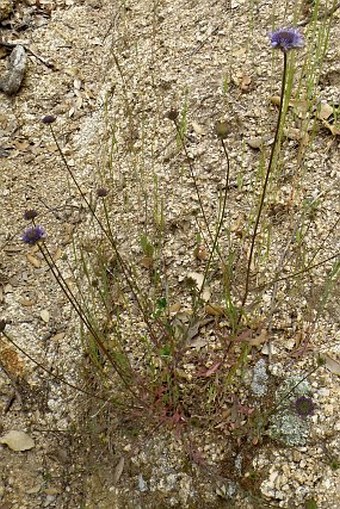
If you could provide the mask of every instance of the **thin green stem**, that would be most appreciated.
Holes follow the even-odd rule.
[[[312,269],[317,268],[334,259],[340,257],[340,251],[337,252],[337,253],[313,265],[311,265],[307,267],[306,268],[289,275],[275,279],[272,280],[267,283],[258,286],[253,289],[256,290],[260,290],[266,287],[269,287],[274,284],[278,282],[285,281],[298,276],[302,274],[310,272]]]

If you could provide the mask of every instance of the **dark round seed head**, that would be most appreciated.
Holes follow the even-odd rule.
[[[97,196],[101,198],[103,198],[107,196],[109,192],[106,188],[102,187],[97,189]]]
[[[38,213],[37,211],[33,209],[28,209],[30,210],[26,210],[24,214],[24,219],[28,221],[34,219],[36,216],[37,218]]]
[[[179,113],[177,109],[171,108],[166,114],[166,116],[169,120],[174,121],[176,121],[179,115]]]
[[[47,115],[42,118],[42,123],[47,124],[45,125],[49,125],[53,123],[54,121],[55,123],[56,117],[52,115]]]
[[[226,121],[218,121],[215,126],[215,131],[217,135],[220,139],[226,139],[230,133],[232,129],[231,130],[231,125]]]
[[[314,412],[314,404],[311,398],[309,398],[305,396],[301,396],[295,400],[295,409],[297,413],[300,417],[304,418],[313,414]]]

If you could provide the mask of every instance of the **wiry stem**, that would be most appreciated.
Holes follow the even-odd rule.
[[[105,398],[79,387],[68,381],[64,378],[58,375],[51,370],[47,368],[41,363],[31,356],[28,352],[23,349],[4,331],[1,332],[7,340],[24,355],[32,362],[38,367],[51,376],[55,379],[71,388],[80,392],[90,397],[107,402],[109,398]]]
[[[218,242],[222,227],[223,227],[223,221],[225,214],[227,204],[229,184],[230,170],[230,166],[229,157],[224,140],[221,138],[222,147],[226,158],[227,164],[225,191],[224,194],[223,199],[220,216],[218,221],[217,226],[216,232],[213,240],[213,244],[210,253],[209,259],[208,259],[204,273],[203,280],[199,293],[199,298],[203,291],[204,287],[208,274],[215,251],[219,252],[218,251]]]
[[[206,215],[203,202],[199,188],[197,180],[193,166],[182,134],[177,119],[174,119],[173,121],[175,125],[177,133],[181,143],[186,157],[190,172],[190,175],[193,181],[199,204],[203,218],[205,226],[207,230],[210,240],[213,244],[213,235],[210,228],[207,216]],[[203,238],[204,236],[202,231]]]
[[[49,125],[53,139],[56,144],[59,154],[69,174],[79,193],[90,211],[93,217],[109,242],[113,249],[126,280],[150,333],[150,334],[155,344],[157,341],[155,335],[150,323],[147,312],[147,307],[145,303],[142,303],[140,298],[141,292],[138,284],[134,281],[129,268],[127,264],[124,260],[119,250],[111,228],[107,209],[104,202],[104,207],[105,217],[107,225],[107,229],[106,229],[96,213],[94,208],[83,192],[63,152],[53,129],[51,125]]]
[[[283,116],[284,104],[284,97],[287,72],[287,52],[283,51],[284,59],[284,65],[281,90],[281,96],[278,119],[277,124],[274,141],[272,147],[269,161],[263,186],[258,210],[255,222],[251,243],[247,266],[245,289],[241,303],[240,312],[238,319],[238,323],[240,322],[249,293],[249,289],[251,273],[251,268],[258,231],[261,218],[264,206],[269,180],[276,162],[276,156],[279,146],[280,131],[281,121]]]
[[[56,265],[45,243],[44,243],[44,248],[38,243],[39,249],[42,255],[54,276],[56,281],[87,330],[89,331],[103,355],[105,356],[121,379],[128,391],[138,400],[140,400],[140,398],[136,392],[132,389],[131,384],[124,373],[122,368],[118,365],[93,326],[88,319],[86,314],[77,301],[70,287],[63,277],[60,271]]]

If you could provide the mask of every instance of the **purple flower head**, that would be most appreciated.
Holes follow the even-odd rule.
[[[45,238],[45,231],[43,227],[38,225],[29,228],[25,230],[24,234],[22,236],[22,241],[26,243],[32,245],[36,244],[39,241]]]
[[[270,40],[272,48],[276,48],[280,49],[284,52],[287,52],[292,49],[296,49],[301,48],[304,44],[304,40],[302,35],[298,29],[292,28],[282,28],[269,33]]]
[[[298,397],[295,401],[295,409],[297,413],[300,417],[305,418],[308,416],[312,415],[314,412],[314,404],[311,398],[309,398],[304,396],[300,396],[302,397]]]

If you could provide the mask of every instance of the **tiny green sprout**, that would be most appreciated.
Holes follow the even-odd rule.
[[[330,462],[329,464],[332,470],[335,471],[339,469],[340,467],[340,460],[337,458],[331,458]]]
[[[159,355],[162,357],[166,358],[170,356],[172,351],[170,345],[164,345],[160,350]]]
[[[305,505],[305,509],[317,509],[317,505],[314,499],[310,499],[306,501]]]
[[[317,358],[317,366],[320,367],[325,366],[326,362],[326,360],[324,356],[323,358],[320,354]]]
[[[155,310],[152,315],[152,318],[156,319],[160,317],[166,308],[167,304],[167,301],[165,297],[160,297],[162,298],[157,299],[155,306]]]
[[[140,240],[141,247],[145,256],[152,258],[154,254],[154,247],[147,235],[143,234],[142,233]]]

